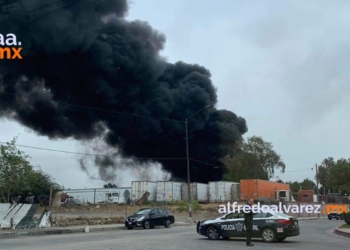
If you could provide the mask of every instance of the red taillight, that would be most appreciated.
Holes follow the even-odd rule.
[[[288,225],[292,224],[291,220],[280,220],[277,222],[284,224],[284,225]]]

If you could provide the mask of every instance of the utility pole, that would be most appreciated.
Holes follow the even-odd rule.
[[[185,120],[186,130],[186,145],[187,163],[187,172],[188,190],[189,208],[189,220],[192,220],[192,212],[191,195],[190,178],[190,173],[189,160],[189,156],[188,139],[188,119]]]
[[[192,218],[192,208],[191,193],[190,174],[190,170],[189,155],[188,136],[188,120],[195,115],[205,109],[214,106],[212,105],[208,105],[203,108],[199,110],[193,114],[189,117],[185,119],[185,123],[186,141],[186,145],[187,171],[188,192],[189,211],[189,221],[191,225],[193,221]]]
[[[52,205],[52,186],[50,186],[50,190],[49,201],[49,207],[53,206]]]
[[[319,195],[318,180],[318,167],[316,163],[315,167],[316,173],[316,191],[317,199],[317,203],[320,203],[319,199]],[[320,218],[320,213],[319,214],[318,212],[317,217]]]
[[[315,167],[316,171],[316,190],[317,198],[317,202],[319,202],[319,195],[318,180],[318,168],[317,163]]]

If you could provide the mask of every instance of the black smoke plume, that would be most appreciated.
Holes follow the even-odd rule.
[[[165,36],[153,29],[148,23],[140,21],[129,21],[125,19],[128,9],[127,0],[103,0],[99,1],[87,0],[12,0],[2,1],[0,34],[14,33],[22,45],[22,60],[0,60],[0,116],[10,118],[49,138],[73,138],[86,141],[105,134],[104,141],[111,147],[117,148],[123,156],[147,162],[152,158],[181,158],[177,160],[159,159],[165,170],[170,171],[175,178],[187,177],[185,130],[184,120],[205,106],[217,103],[216,90],[211,81],[211,73],[202,66],[178,62],[174,64],[168,63],[161,57],[160,52],[164,48]],[[188,122],[191,172],[191,181],[208,181],[221,179],[222,169],[204,163],[218,165],[218,158],[233,153],[233,145],[247,130],[246,121],[229,111],[209,108],[193,116]],[[145,117],[157,117],[169,120],[155,119]],[[106,22],[105,17],[112,17]]]

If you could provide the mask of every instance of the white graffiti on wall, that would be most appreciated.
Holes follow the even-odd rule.
[[[25,217],[32,205],[30,204],[17,204],[3,203],[5,204],[0,204],[0,227],[3,228],[12,228],[14,227]]]

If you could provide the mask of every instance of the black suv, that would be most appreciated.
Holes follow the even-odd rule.
[[[331,220],[334,218],[336,218],[338,221],[339,219],[343,220],[343,214],[336,211],[338,210],[334,209],[333,212],[329,212],[328,215],[328,219]]]

